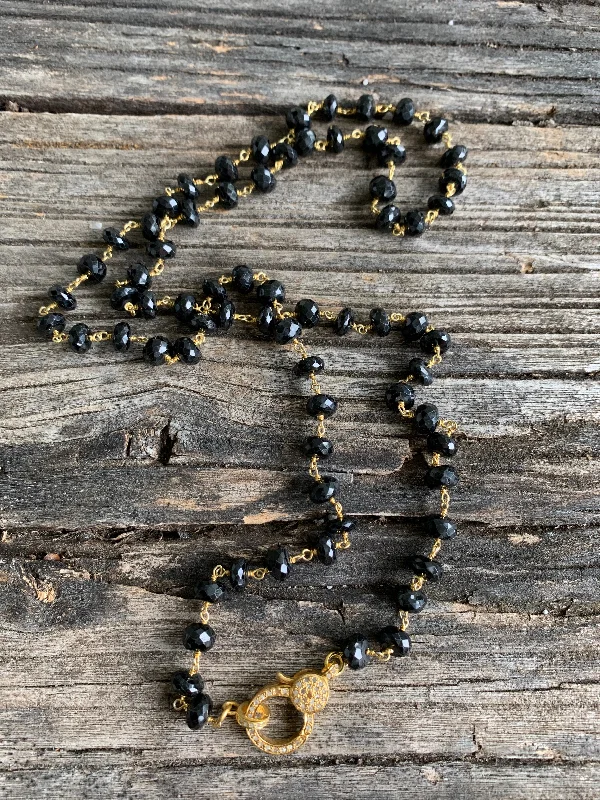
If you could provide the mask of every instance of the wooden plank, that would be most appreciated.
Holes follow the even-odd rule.
[[[463,1],[421,5],[399,0],[393,8],[350,2],[265,3],[260,9],[244,0],[229,0],[210,10],[191,4],[170,4],[168,11],[156,0],[133,3],[119,0],[108,7],[100,2],[53,3],[49,8],[27,0],[4,5],[1,96],[35,110],[134,113],[212,113],[217,110],[278,111],[292,103],[334,90],[342,96],[353,95],[365,85],[387,99],[410,91],[417,99],[469,119],[509,122],[516,119],[594,124],[598,99],[598,10],[595,4]]]

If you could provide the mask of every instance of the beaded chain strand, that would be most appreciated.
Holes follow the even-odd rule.
[[[206,337],[240,322],[252,325],[279,344],[288,344],[300,358],[293,371],[310,381],[311,393],[306,405],[307,413],[316,420],[315,432],[304,441],[304,453],[309,457],[310,501],[329,506],[314,542],[293,555],[279,545],[268,550],[262,565],[251,565],[243,558],[234,559],[229,566],[215,565],[210,580],[199,587],[200,621],[185,628],[182,644],[194,654],[190,670],[174,673],[175,709],[185,712],[189,728],[221,727],[227,717],[234,717],[257,747],[270,754],[288,754],[302,745],[313,730],[314,714],[324,708],[329,698],[329,682],[346,668],[355,670],[410,653],[409,615],[425,607],[424,583],[440,579],[443,567],[436,559],[443,542],[456,536],[456,526],[448,517],[451,489],[459,482],[455,468],[441,461],[456,455],[456,422],[440,418],[437,407],[427,402],[416,406],[414,384],[429,386],[433,381],[432,368],[439,364],[452,342],[448,333],[431,325],[423,312],[389,313],[379,307],[371,311],[368,325],[356,321],[353,309],[321,309],[311,299],[301,299],[292,310],[286,310],[284,284],[242,264],[217,279],[204,279],[201,300],[188,293],[157,298],[150,286],[163,273],[166,261],[175,256],[177,246],[165,235],[178,224],[196,227],[203,213],[234,208],[240,199],[257,191],[265,194],[275,188],[277,173],[313,152],[341,153],[348,141],[361,141],[364,151],[388,171],[369,182],[370,206],[377,228],[397,236],[420,236],[438,217],[454,213],[453,198],[466,188],[466,147],[452,144],[447,120],[416,109],[411,99],[402,99],[397,105],[377,104],[371,95],[362,95],[354,107],[341,107],[333,94],[322,101],[290,109],[286,116],[288,133],[273,145],[261,134],[235,159],[222,155],[216,159],[214,172],[201,179],[180,174],[176,188],[167,187],[143,219],[104,231],[105,248],[101,255],[87,254],[78,263],[79,276],[68,285],[50,288],[51,303],[39,309],[38,330],[54,343],[66,342],[76,353],[85,354],[95,342],[111,341],[117,352],[126,353],[133,342],[143,345],[143,359],[151,365],[199,362]],[[303,670],[290,678],[280,674],[248,702],[225,701],[216,713],[200,675],[200,658],[215,645],[216,635],[209,622],[212,607],[227,595],[227,590],[242,591],[250,580],[262,581],[268,576],[283,582],[300,562],[335,563],[338,552],[349,548],[354,522],[346,518],[337,494],[337,479],[320,473],[320,462],[334,452],[324,424],[337,411],[337,400],[322,392],[318,376],[326,368],[322,358],[309,353],[299,336],[318,324],[331,324],[338,335],[353,332],[387,337],[396,328],[407,344],[418,343],[425,357],[412,357],[403,378],[386,388],[386,405],[414,424],[416,434],[426,436],[430,460],[424,479],[427,487],[440,492],[439,513],[426,519],[426,531],[434,540],[429,553],[412,557],[413,578],[397,592],[398,620],[369,638],[360,632],[349,638],[339,651],[328,652],[321,671]],[[101,283],[107,274],[106,262],[118,251],[127,252],[133,245],[128,234],[140,229],[153,266],[139,261],[129,266],[126,280],[117,281],[111,297],[111,307],[132,317],[155,318],[158,312],[171,313],[193,332],[172,342],[162,335],[150,337],[134,335],[128,322],[120,320],[112,330],[92,330],[84,323],[75,323],[66,334],[64,311],[73,311],[77,305],[74,293],[84,282]],[[366,122],[388,116],[401,127],[420,121],[427,144],[444,143],[438,193],[429,197],[427,213],[414,209],[402,213],[392,201],[396,198],[395,173],[407,156],[399,137],[389,137],[386,126],[373,124],[346,134],[334,124],[328,128],[326,139],[317,139],[312,127],[313,116],[332,122],[336,117],[354,117]],[[285,697],[304,717],[301,731],[288,739],[274,741],[262,733],[270,719],[268,700],[273,697]],[[256,313],[238,313],[227,291],[231,288],[244,296],[254,294],[261,309]],[[239,167],[252,160],[254,164],[249,181],[238,189]],[[214,189],[214,196],[201,203],[203,187]]]

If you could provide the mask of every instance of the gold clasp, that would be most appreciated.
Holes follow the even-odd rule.
[[[340,673],[345,668],[340,654],[330,653],[327,657],[322,671],[302,670],[290,678],[279,672],[276,677],[277,681],[264,687],[257,692],[252,699],[239,705],[236,712],[237,721],[245,730],[249,738],[257,748],[271,755],[285,755],[295,751],[304,744],[313,730],[315,713],[324,709],[329,699],[329,679]],[[282,740],[274,740],[266,736],[261,732],[268,724],[270,719],[269,700],[278,697],[284,698],[303,715],[303,724],[299,732],[292,736]]]

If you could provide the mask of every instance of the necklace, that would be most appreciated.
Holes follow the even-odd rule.
[[[79,276],[66,286],[53,286],[49,292],[51,303],[39,309],[38,330],[52,342],[66,344],[82,355],[98,342],[111,341],[116,352],[126,353],[134,343],[143,346],[143,359],[151,365],[198,364],[203,343],[217,331],[226,332],[236,322],[250,324],[278,344],[289,345],[299,357],[293,373],[310,381],[311,394],[306,403],[306,413],[316,420],[316,429],[302,444],[309,461],[309,500],[328,509],[318,527],[317,539],[294,555],[280,545],[270,548],[262,563],[250,565],[243,557],[213,568],[211,578],[199,587],[200,620],[184,630],[183,646],[194,654],[191,669],[173,674],[174,708],[185,713],[189,728],[219,727],[232,716],[261,751],[276,755],[292,753],[304,743],[313,730],[315,714],[325,709],[329,699],[329,683],[346,669],[357,670],[410,653],[409,615],[421,611],[428,602],[422,586],[440,579],[443,569],[437,557],[443,542],[456,536],[456,526],[448,517],[451,489],[459,482],[455,468],[441,461],[456,455],[456,422],[441,418],[435,404],[416,404],[414,385],[431,386],[433,370],[452,343],[447,331],[432,326],[423,312],[400,313],[373,308],[367,324],[356,321],[353,309],[323,310],[312,299],[300,299],[292,311],[285,309],[285,285],[242,264],[218,278],[204,279],[201,300],[188,293],[158,298],[150,287],[176,253],[176,245],[165,235],[178,224],[196,227],[203,213],[234,208],[242,197],[274,190],[277,172],[297,166],[298,160],[314,152],[341,153],[348,142],[356,141],[388,173],[376,176],[369,184],[370,206],[377,229],[398,236],[419,236],[439,217],[454,213],[454,197],[466,189],[466,146],[453,145],[446,120],[416,109],[410,98],[395,104],[377,104],[371,95],[362,95],[353,107],[340,106],[334,94],[321,101],[290,109],[286,116],[288,133],[272,146],[266,136],[256,136],[235,160],[225,155],[217,157],[213,173],[201,179],[180,174],[176,188],[167,187],[142,220],[104,230],[105,249],[101,255],[87,254],[78,263]],[[385,405],[413,424],[416,435],[424,436],[430,457],[424,480],[426,487],[439,492],[439,514],[426,518],[425,531],[434,541],[428,553],[412,557],[413,578],[397,591],[398,620],[369,638],[360,632],[326,655],[321,669],[304,669],[290,677],[280,674],[246,702],[225,701],[216,712],[200,675],[200,660],[214,645],[217,637],[210,623],[211,610],[231,592],[242,592],[250,581],[285,580],[300,562],[335,563],[339,551],[349,549],[355,522],[347,518],[337,495],[337,479],[321,473],[319,464],[333,453],[333,445],[326,432],[326,421],[337,412],[337,400],[321,390],[320,377],[325,368],[324,359],[310,353],[299,336],[319,323],[332,325],[336,333],[384,336],[397,331],[406,345],[418,345],[422,355],[410,358],[404,378],[386,387]],[[117,281],[111,297],[111,307],[132,317],[155,318],[159,312],[172,313],[190,332],[172,342],[162,335],[147,337],[133,334],[128,321],[118,321],[112,331],[90,329],[85,323],[75,323],[67,332],[64,311],[76,310],[75,291],[82,283],[102,283],[107,273],[106,261],[131,248],[130,232],[140,230],[153,266],[137,261],[129,266],[126,280]],[[395,173],[407,156],[399,137],[389,137],[386,126],[371,122],[388,116],[400,127],[421,121],[426,144],[444,144],[438,192],[429,197],[426,212],[414,208],[403,213],[393,202],[396,196]],[[301,730],[285,740],[274,740],[263,733],[270,721],[269,700],[283,697],[303,715]],[[318,139],[312,128],[313,116],[332,123],[336,117],[353,117],[370,124],[345,134],[337,125],[330,125],[325,139]],[[233,290],[243,296],[255,295],[260,310],[238,314],[228,291]],[[238,189],[239,167],[253,161],[249,182]],[[213,189],[213,196],[201,203],[203,188]]]

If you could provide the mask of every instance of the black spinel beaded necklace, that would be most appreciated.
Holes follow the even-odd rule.
[[[424,583],[440,579],[443,567],[436,559],[443,542],[456,536],[456,526],[448,517],[451,489],[459,480],[454,467],[441,461],[456,455],[456,422],[441,418],[435,404],[415,404],[415,384],[429,386],[433,381],[432,369],[452,344],[448,333],[431,325],[423,312],[390,313],[380,308],[372,309],[368,324],[357,322],[351,308],[321,310],[312,299],[300,299],[292,311],[285,309],[285,287],[279,282],[242,264],[218,278],[205,278],[201,297],[187,293],[157,298],[151,287],[177,249],[166,234],[178,224],[196,227],[207,211],[231,209],[253,192],[269,192],[276,187],[276,174],[314,152],[341,153],[348,141],[361,141],[364,151],[388,171],[370,181],[369,190],[376,228],[400,236],[420,236],[438,217],[454,213],[453,197],[466,189],[465,146],[453,145],[446,120],[416,109],[411,99],[402,99],[397,105],[377,104],[371,95],[362,95],[353,107],[340,107],[334,94],[321,101],[290,109],[286,116],[288,133],[274,144],[261,134],[234,159],[224,155],[217,157],[213,173],[201,179],[180,174],[175,188],[168,187],[142,219],[104,230],[105,248],[101,256],[87,253],[78,263],[79,276],[68,285],[50,288],[51,303],[39,309],[38,330],[54,343],[66,342],[76,353],[85,354],[95,342],[112,341],[115,350],[125,354],[134,342],[143,346],[143,359],[151,365],[200,362],[202,346],[210,335],[228,330],[236,322],[250,324],[278,344],[288,344],[300,356],[293,373],[310,380],[311,392],[305,411],[316,420],[316,431],[305,439],[303,449],[309,460],[310,500],[328,507],[314,541],[295,555],[279,545],[268,550],[262,562],[251,565],[243,557],[213,568],[211,579],[199,587],[200,620],[184,629],[183,646],[194,653],[191,668],[173,675],[174,709],[184,711],[189,728],[220,727],[229,716],[234,717],[257,747],[270,754],[290,754],[303,744],[313,729],[315,713],[325,708],[329,698],[329,682],[346,669],[361,670],[374,661],[382,662],[410,653],[409,615],[425,607]],[[360,632],[348,639],[340,650],[328,653],[320,670],[304,669],[290,678],[278,673],[276,679],[245,702],[225,701],[217,712],[205,691],[199,670],[201,656],[214,646],[217,635],[209,623],[211,609],[232,591],[242,591],[249,581],[285,580],[299,562],[335,563],[338,552],[348,549],[355,523],[346,517],[337,495],[337,479],[320,473],[319,464],[334,452],[324,424],[337,410],[337,400],[322,391],[318,378],[326,366],[321,358],[309,353],[299,336],[318,324],[331,325],[339,336],[352,332],[386,337],[396,328],[406,344],[418,344],[422,353],[409,361],[404,378],[385,389],[386,406],[413,422],[416,434],[424,437],[431,456],[424,478],[427,487],[440,493],[440,513],[425,520],[426,533],[434,539],[428,554],[412,557],[413,578],[397,591],[398,621],[368,638]],[[132,334],[128,321],[117,321],[112,331],[90,329],[85,323],[75,323],[67,332],[64,311],[76,310],[74,291],[84,282],[101,283],[106,276],[108,259],[135,246],[128,234],[139,229],[153,264],[138,260],[128,266],[126,279],[117,281],[111,297],[111,307],[132,317],[154,318],[159,313],[172,313],[189,331],[173,342],[161,335],[146,337]],[[395,170],[407,157],[398,137],[389,138],[387,128],[370,121],[387,117],[401,127],[420,121],[426,144],[444,143],[438,193],[429,197],[427,213],[415,208],[404,213],[396,206]],[[301,731],[284,740],[273,740],[262,732],[270,721],[269,698],[284,697],[304,716]],[[325,139],[318,139],[311,127],[314,115],[330,123],[337,117],[352,117],[371,124],[346,134],[336,125],[329,126]],[[259,306],[250,313],[238,313],[228,293],[230,287],[243,297],[253,295]],[[238,189],[239,167],[252,161],[251,180]],[[201,192],[211,188],[213,196],[202,203]]]

